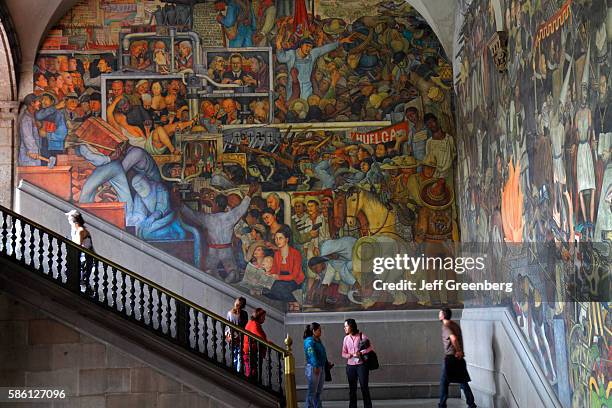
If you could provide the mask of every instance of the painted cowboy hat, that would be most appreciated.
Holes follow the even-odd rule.
[[[38,100],[39,98],[38,96],[32,93],[31,93],[27,95],[26,96],[23,101],[24,105],[28,106],[29,105]]]
[[[303,99],[299,98],[292,101],[289,107],[290,109],[291,110],[299,114],[303,112],[305,114],[307,114],[309,110],[309,106],[307,102]]]
[[[379,93],[375,93],[371,95],[370,96],[368,101],[369,105],[375,109],[378,109],[381,105],[383,101],[388,95],[387,93],[381,92]]]
[[[311,195],[307,196],[305,196],[304,199],[306,204],[311,201],[315,201],[319,206],[321,205],[321,201],[320,200],[317,196]]]
[[[136,83],[135,88],[137,88],[143,85],[148,84],[148,81],[143,79],[144,80],[140,80]]]
[[[329,259],[325,257],[319,256],[315,256],[308,260],[308,267],[312,269],[315,266],[319,264],[325,263],[329,261]]]
[[[420,190],[420,196],[421,200],[425,206],[433,210],[442,210],[448,208],[453,203],[454,197],[452,190],[447,186],[444,179],[430,179],[425,181]]]
[[[431,100],[435,102],[440,102],[444,99],[444,95],[440,89],[440,88],[436,86],[431,86],[433,87],[430,87],[427,93],[427,97]]]
[[[361,147],[366,150],[369,154],[371,156],[375,155],[374,154],[374,150],[372,146],[368,144],[362,144],[358,147]]]
[[[253,257],[255,250],[259,247],[260,247],[265,250],[266,246],[266,242],[262,240],[260,240],[253,242],[249,247],[246,256],[246,261],[250,261]]]
[[[409,168],[414,168],[418,167],[418,163],[414,157],[406,155],[407,156],[397,156],[391,159],[390,163],[385,163],[381,165],[381,169],[386,170],[396,169]]]
[[[437,168],[437,162],[434,156],[433,155],[429,155],[425,157],[425,159],[421,162],[421,166],[426,166],[434,168]]]
[[[292,196],[291,203],[292,206],[298,203],[300,203],[305,204],[305,200],[303,196],[294,196],[296,195]]]
[[[41,94],[41,98],[45,96],[49,97],[52,101],[53,104],[56,104],[57,102],[57,98],[53,93],[47,92],[45,92]]]
[[[335,19],[331,19],[325,23],[323,27],[323,31],[327,34],[332,35],[337,35],[343,32],[346,28],[346,22],[341,19],[337,18],[333,18]]]

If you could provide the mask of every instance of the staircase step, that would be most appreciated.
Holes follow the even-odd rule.
[[[373,407],[378,408],[404,408],[408,407],[421,408],[436,408],[438,405],[438,399],[411,399],[409,400],[381,400],[373,401]],[[350,402],[347,401],[332,401],[330,402],[324,401],[325,408],[346,408]],[[447,402],[447,408],[459,408],[464,406],[466,404],[460,399],[449,399]],[[363,408],[363,404],[362,401],[358,401],[357,408]],[[304,402],[298,404],[299,408],[305,408]]]

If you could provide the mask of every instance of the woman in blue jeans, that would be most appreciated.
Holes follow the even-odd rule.
[[[325,368],[327,360],[326,352],[321,340],[321,325],[315,322],[310,325],[307,325],[304,334],[304,348],[306,363],[305,373],[308,383],[308,389],[305,404],[305,408],[322,408],[321,395],[325,380]]]

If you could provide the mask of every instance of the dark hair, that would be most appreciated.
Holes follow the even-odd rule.
[[[83,226],[85,225],[84,218],[83,220],[82,215],[78,214],[76,216],[75,214],[72,218],[75,223],[80,225]]]
[[[419,112],[417,108],[413,106],[411,106],[405,109],[406,114],[408,112],[413,112],[417,114],[419,113],[417,112]]]
[[[312,39],[308,38],[304,38],[298,42],[298,47],[300,47],[303,45],[308,44],[312,46],[315,46],[315,42]]]
[[[275,235],[279,233],[283,234],[287,239],[288,241],[288,245],[291,245],[292,241],[291,240],[291,231],[290,227],[285,224],[283,224],[279,230],[275,233]]]
[[[370,153],[368,149],[367,149],[362,145],[361,144],[358,148],[358,150],[365,152],[369,155],[370,155]]]
[[[239,309],[236,309],[235,304],[232,308],[232,313],[237,314],[239,314],[241,309],[243,309],[246,305],[246,300],[244,297],[240,297],[235,300],[238,300],[241,306]]]
[[[373,160],[369,157],[364,159],[360,162],[362,163],[366,163],[370,166],[372,165],[373,161]]]
[[[356,321],[354,319],[350,318],[345,320],[345,323],[349,326],[350,330],[350,334],[355,334],[359,333],[359,332]]]
[[[436,115],[430,112],[429,112],[424,115],[424,120],[425,124],[428,120],[432,119],[438,122]]]
[[[262,308],[256,308],[253,312],[251,316],[251,320],[253,320],[259,323],[261,323],[261,321],[262,317],[266,315],[266,311]]]
[[[310,204],[311,202],[315,204],[318,208],[320,206],[319,203],[319,201],[313,199],[309,199],[308,201],[307,199],[307,204]]]
[[[314,322],[309,325],[306,325],[305,332],[304,330],[303,338],[305,339],[314,335],[314,331],[318,330],[320,328],[320,324],[316,322]]]
[[[445,307],[440,309],[443,313],[443,316],[445,320],[450,320],[452,317],[452,310],[449,308]]]
[[[261,212],[262,217],[265,214],[270,214],[276,216],[275,210],[269,207],[265,207]]]
[[[214,199],[216,204],[222,211],[225,210],[228,204],[228,200],[227,196],[223,194],[219,194]]]
[[[255,208],[250,208],[252,209],[248,210],[247,214],[254,218],[258,220],[260,219],[261,214],[259,210]]]

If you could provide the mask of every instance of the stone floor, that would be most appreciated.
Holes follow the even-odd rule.
[[[434,399],[414,399],[410,400],[400,400],[378,401],[373,401],[373,408],[402,408],[406,407],[421,408],[436,408],[437,406],[438,400]],[[326,408],[346,408],[349,402],[343,401],[325,402],[324,400],[323,405]],[[460,408],[465,406],[465,403],[459,399],[449,399],[447,403],[447,408]],[[358,403],[358,408],[363,408],[363,404],[360,400]],[[297,405],[301,408],[304,408],[304,403],[300,403]]]

